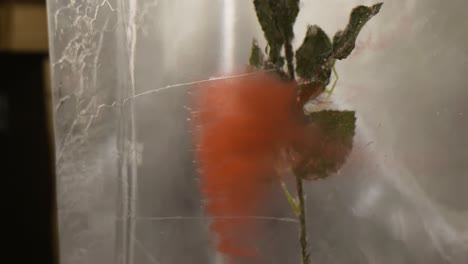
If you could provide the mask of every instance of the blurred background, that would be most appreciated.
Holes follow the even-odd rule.
[[[7,254],[17,259],[16,263],[56,263],[58,229],[60,237],[60,262],[66,264],[111,263],[139,264],[224,263],[211,246],[203,205],[198,189],[188,117],[190,112],[190,91],[194,84],[243,66],[248,60],[252,38],[257,38],[262,46],[265,42],[250,0],[103,0],[49,1],[46,9],[44,1],[0,1],[0,121],[2,176],[6,180],[2,194],[5,207]],[[465,0],[407,0],[385,2],[381,12],[367,24],[358,39],[356,49],[347,60],[336,63],[340,78],[329,108],[356,110],[358,127],[353,153],[340,173],[326,180],[307,184],[307,207],[312,259],[317,263],[393,264],[397,263],[468,264],[468,139],[467,111],[468,21],[464,13],[468,5]],[[299,47],[308,24],[319,24],[330,36],[346,25],[350,11],[355,5],[376,3],[369,0],[303,0],[296,24],[294,46]],[[265,223],[270,234],[258,244],[270,264],[298,263],[297,227],[290,223],[273,220]],[[279,189],[269,208],[265,208],[267,216],[281,218],[293,217]],[[50,57],[48,41],[47,30],[50,34]]]
[[[50,73],[48,53],[47,17],[45,0],[34,0],[18,1],[0,0],[0,146],[1,176],[3,180],[2,201],[2,220],[6,222],[2,234],[2,260],[13,263],[58,263],[57,224],[56,217],[54,145],[52,123]]]

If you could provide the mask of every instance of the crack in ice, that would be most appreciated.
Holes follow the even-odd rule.
[[[87,135],[88,132],[93,123],[100,115],[102,110],[106,108],[110,109],[114,109],[117,107],[122,107],[131,100],[134,100],[146,95],[162,92],[168,90],[175,88],[179,88],[199,84],[206,83],[219,80],[223,80],[235,78],[239,78],[256,74],[258,73],[245,73],[247,74],[231,75],[224,76],[218,77],[214,77],[207,79],[196,81],[175,84],[148,90],[144,92],[136,94],[132,96],[125,98],[120,102],[115,101],[109,104],[101,104],[96,107],[96,111],[92,114],[89,114],[89,110],[91,107],[93,100],[90,101],[86,107],[80,111],[78,111],[79,115],[78,117],[74,119],[72,124],[68,130],[65,137],[58,150],[57,159],[57,163],[59,163],[63,157],[64,152],[66,147],[67,146],[75,128],[78,124],[79,118],[88,115],[89,120],[86,122],[87,124],[83,130],[82,134]],[[61,98],[56,108],[57,111],[63,103],[71,98],[70,96],[66,96]],[[270,72],[274,70],[268,70],[263,72]]]
[[[138,238],[132,237],[133,240],[143,252],[146,256],[151,262],[152,263],[156,264],[160,264],[160,262],[155,259],[155,258],[145,246],[144,246],[142,242],[137,239]]]
[[[275,221],[293,223],[298,223],[298,220],[293,218],[285,217],[280,217],[258,216],[222,216],[208,217],[204,217],[176,216],[170,216],[166,217],[135,217],[136,220],[156,221],[175,220],[207,220],[211,219],[222,220],[228,220],[245,219],[258,220],[271,221]]]
[[[160,87],[136,94],[130,97],[125,98],[120,102],[115,101],[110,104],[101,104],[96,108],[96,112],[90,116],[91,121],[89,125],[86,127],[85,132],[88,130],[91,124],[95,119],[99,117],[101,110],[104,108],[114,109],[116,107],[122,107],[131,100],[134,100],[146,95],[157,93],[167,90],[175,88],[179,88],[198,84],[207,83],[213,81],[220,80],[224,80],[234,78],[239,78],[255,74],[257,73],[249,73],[247,74],[233,75],[229,76],[215,77],[203,80],[195,81],[164,86],[165,87]],[[269,71],[264,71],[267,72]]]

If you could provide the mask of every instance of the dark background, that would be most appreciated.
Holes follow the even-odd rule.
[[[13,51],[0,49],[0,144],[1,148],[0,159],[2,164],[0,174],[4,180],[2,186],[3,219],[7,222],[3,226],[6,230],[1,235],[3,242],[2,259],[9,263],[57,263],[57,235],[56,216],[53,132],[51,120],[48,109],[49,95],[44,68],[49,66],[45,62],[48,57],[47,51]],[[0,0],[0,5],[23,3],[39,5],[45,5],[45,0],[9,1]],[[6,22],[0,19],[0,24]]]
[[[45,93],[43,75],[43,62],[46,54],[22,54],[2,52],[0,56],[0,67],[2,71],[2,84],[0,88],[0,121],[2,125],[0,130],[2,151],[0,160],[5,163],[1,174],[6,181],[3,186],[5,190],[2,202],[8,207],[3,211],[7,224],[5,225],[7,236],[2,236],[9,249],[4,251],[14,259],[16,263],[56,263],[54,257],[55,231],[54,170],[52,138],[46,107]]]

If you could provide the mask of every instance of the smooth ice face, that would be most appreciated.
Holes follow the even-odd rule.
[[[213,250],[199,192],[188,119],[190,91],[198,82],[207,82],[211,77],[225,75],[247,63],[252,39],[256,37],[263,48],[265,44],[251,1],[168,0],[152,1],[123,0],[75,1],[64,2],[48,0],[55,113],[61,263],[223,263],[223,258]],[[467,187],[468,141],[463,137],[468,133],[466,75],[467,59],[464,10],[468,7],[466,1],[409,0],[405,1],[386,1],[380,13],[363,30],[358,39],[356,49],[347,60],[337,62],[337,69],[340,79],[332,96],[333,108],[356,110],[358,120],[353,153],[339,174],[326,180],[306,184],[309,236],[313,261],[319,263],[447,263],[464,264],[468,259],[468,224]],[[271,231],[261,244],[261,251],[270,263],[292,263],[299,260],[296,223],[279,187],[267,215],[257,216]],[[303,0],[295,28],[295,47],[300,46],[307,24],[319,24],[330,36],[345,26],[350,10],[358,4],[373,4],[373,1],[341,0]]]

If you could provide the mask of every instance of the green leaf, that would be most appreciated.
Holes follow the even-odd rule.
[[[258,69],[259,68],[261,68],[264,62],[264,57],[262,51],[258,45],[257,41],[254,39],[252,43],[251,53],[249,61],[249,63],[252,67],[253,66]]]
[[[299,12],[299,0],[269,0],[269,4],[271,9],[273,13],[276,24],[282,34],[285,42],[291,41],[294,37],[293,27]]]
[[[361,30],[368,21],[379,12],[383,3],[379,3],[370,7],[364,6],[359,6],[353,9],[351,13],[349,21],[347,27],[342,31],[336,33],[333,39],[333,58],[341,60],[347,58],[355,48],[355,43],[358,36]]]
[[[331,175],[339,170],[345,162],[353,146],[353,138],[355,134],[356,122],[355,111],[324,110],[312,113],[308,116],[310,126],[316,128],[320,132],[313,135],[314,139],[318,142],[316,149],[310,150],[301,170],[303,177],[310,180],[324,178]]]
[[[257,17],[269,46],[269,59],[271,63],[277,67],[282,67],[284,64],[284,59],[281,55],[281,50],[284,44],[290,41],[294,37],[293,30],[293,26],[299,11],[299,0],[253,0],[257,16]]]
[[[283,38],[279,30],[276,25],[275,17],[270,7],[269,0],[253,0],[258,20],[264,33],[264,34],[269,46],[269,58],[271,62],[276,65],[280,57],[281,47],[283,46],[284,42]]]
[[[281,185],[284,193],[289,204],[290,204],[291,208],[296,216],[299,217],[300,217],[300,210],[298,205],[296,201],[290,193],[287,188],[284,182],[282,182]]]
[[[315,25],[311,26],[309,25],[303,42],[299,49],[296,52],[296,72],[301,78],[310,79],[320,75],[325,83],[329,80],[331,73],[331,68],[324,68],[325,63],[332,53],[332,43],[327,35],[319,26]]]
[[[356,119],[354,111],[325,110],[321,111],[313,112],[308,115],[309,121],[314,124],[319,126],[322,132],[326,133],[326,136],[337,140],[348,141],[352,140],[355,133],[355,125]]]

